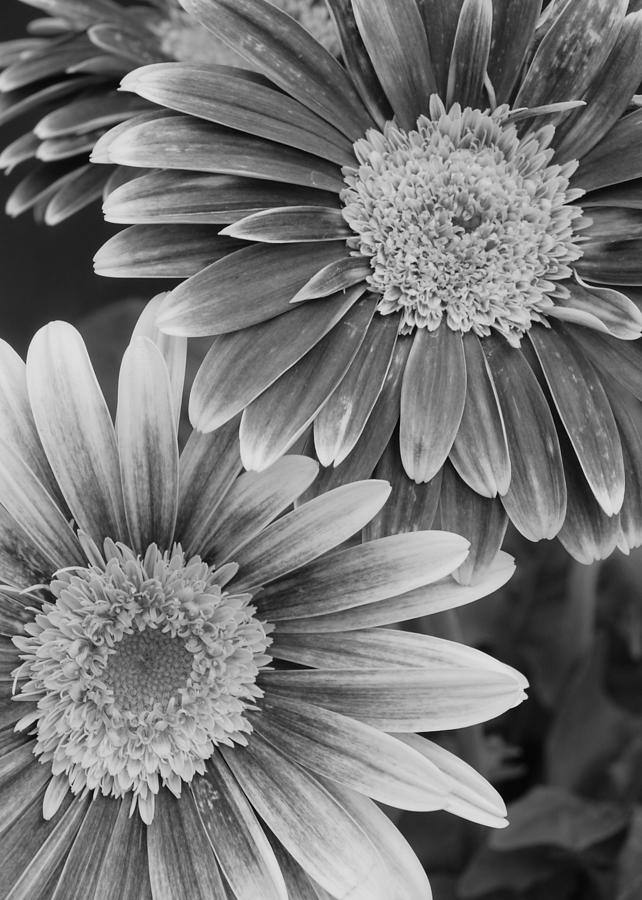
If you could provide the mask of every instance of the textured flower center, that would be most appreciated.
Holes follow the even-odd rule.
[[[147,823],[153,818],[154,796],[163,784],[179,797],[182,784],[202,772],[216,744],[247,743],[244,734],[252,730],[244,715],[262,693],[255,683],[260,668],[268,664],[269,627],[256,619],[250,595],[232,594],[223,590],[235,568],[227,566],[217,572],[198,557],[187,559],[179,546],[163,554],[152,544],[142,559],[125,546],[105,542],[105,563],[59,572],[49,586],[55,602],[46,602],[26,629],[28,637],[15,638],[23,661],[16,674],[22,683],[22,698],[37,699],[37,708],[18,724],[24,728],[37,722],[35,752],[43,763],[50,763],[54,778],[64,777],[73,793],[97,792],[117,797],[130,793]]]
[[[381,296],[377,310],[384,315],[401,311],[401,333],[411,333],[417,326],[435,330],[444,320],[451,329],[485,336],[494,328],[514,344],[552,307],[555,296],[565,296],[567,290],[559,282],[572,274],[569,264],[581,256],[577,238],[582,210],[569,204],[584,193],[568,187],[577,162],[551,166],[553,126],[547,126],[520,138],[510,119],[508,105],[487,113],[454,105],[448,112],[435,95],[430,100],[430,117],[420,116],[415,130],[407,132],[388,121],[383,132],[372,130],[354,145],[359,167],[344,167],[343,215],[356,236],[349,241],[352,250],[370,260],[369,286]]]

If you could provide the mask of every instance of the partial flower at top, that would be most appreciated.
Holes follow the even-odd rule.
[[[27,26],[31,36],[0,42],[0,104],[0,124],[30,114],[29,129],[0,154],[0,167],[9,172],[18,166],[29,170],[8,199],[6,212],[14,217],[31,208],[38,219],[54,226],[96,200],[127,179],[127,170],[120,167],[111,170],[90,167],[87,156],[104,130],[152,108],[146,102],[117,93],[119,79],[142,63],[178,60],[237,66],[244,64],[242,58],[181,9],[178,0],[141,0],[140,4],[126,6],[119,0],[20,0],[47,13],[47,17],[35,19]],[[324,42],[334,52],[337,44],[323,0],[273,0]],[[34,127],[33,115],[40,117]]]
[[[159,300],[145,310],[122,360],[115,428],[78,331],[65,323],[52,323],[35,334],[25,363],[0,341],[0,820],[3,897],[150,897],[154,900],[285,900],[315,895],[358,900],[426,900],[431,894],[423,868],[374,800],[412,810],[444,809],[495,828],[506,824],[504,805],[495,790],[467,765],[417,732],[457,728],[492,718],[523,700],[526,681],[517,671],[458,643],[384,626],[472,601],[504,583],[514,570],[511,558],[502,553],[482,584],[464,588],[449,575],[467,555],[468,542],[454,533],[424,531],[345,546],[385,504],[391,485],[381,480],[355,482],[291,506],[314,483],[319,463],[304,456],[285,456],[262,473],[242,473],[236,421],[209,435],[193,432],[180,454],[175,432],[185,363],[185,339],[162,337],[153,326]]]
[[[328,485],[375,472],[393,480],[396,500],[379,518],[374,534],[430,526],[437,510],[443,526],[471,537],[474,552],[459,577],[468,581],[494,557],[509,519],[529,540],[558,537],[575,558],[587,562],[642,542],[642,439],[629,412],[633,397],[642,398],[642,312],[642,157],[639,151],[642,116],[635,94],[642,78],[642,12],[627,12],[627,0],[571,0],[543,5],[537,0],[329,0],[341,41],[341,63],[266,0],[182,0],[184,8],[270,80],[259,84],[248,75],[180,64],[145,67],[126,77],[123,87],[166,108],[105,135],[93,159],[158,169],[119,188],[105,202],[106,217],[133,226],[111,240],[96,256],[97,271],[109,275],[190,275],[163,304],[159,326],[169,334],[216,336],[194,385],[190,414],[195,427],[209,432],[244,409],[240,432],[242,458],[247,467],[262,470],[313,427],[313,443]]]

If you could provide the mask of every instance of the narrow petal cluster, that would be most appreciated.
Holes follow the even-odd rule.
[[[186,340],[162,336],[155,325],[163,295],[145,308],[122,360],[114,425],[79,333],[64,322],[51,323],[34,335],[25,362],[0,341],[0,585],[0,704],[4,715],[0,751],[0,843],[3,853],[3,888],[17,896],[44,896],[53,883],[59,897],[90,893],[123,897],[221,897],[281,900],[307,893],[358,900],[426,900],[431,891],[422,865],[375,801],[412,810],[442,809],[495,828],[506,825],[504,804],[495,790],[472,768],[418,732],[442,731],[485,721],[522,702],[527,682],[519,673],[476,649],[387,626],[476,600],[508,581],[513,559],[502,553],[475,587],[462,586],[453,576],[468,556],[468,541],[444,530],[382,535],[379,530],[391,487],[384,479],[361,480],[325,491],[315,459],[287,455],[262,472],[243,472],[235,421],[211,434],[191,433],[180,453],[176,429],[185,370]],[[365,526],[373,530],[373,540],[358,541]]]
[[[191,392],[190,415],[193,426],[208,433],[242,413],[239,442],[244,465],[261,471],[312,430],[306,448],[322,462],[327,487],[374,473],[393,480],[397,503],[386,529],[429,527],[434,519],[471,539],[474,548],[460,579],[475,580],[501,545],[509,519],[529,541],[557,538],[583,563],[641,544],[642,437],[635,408],[642,395],[642,216],[639,199],[641,110],[635,96],[642,81],[642,13],[625,0],[508,4],[500,0],[463,1],[365,0],[331,4],[343,50],[337,59],[268,0],[180,0],[185,10],[268,79],[259,85],[240,74],[172,64],[143,67],[129,74],[122,87],[161,109],[104,135],[93,149],[96,162],[152,169],[116,189],[105,202],[106,218],[129,226],[98,251],[95,269],[106,276],[175,276],[180,282],[164,302],[158,322],[165,334],[214,337]]]

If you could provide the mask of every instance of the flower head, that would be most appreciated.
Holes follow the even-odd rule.
[[[19,166],[30,168],[11,194],[6,207],[9,215],[16,216],[30,209],[47,224],[56,225],[126,181],[129,172],[123,167],[97,169],[88,164],[88,156],[98,138],[110,127],[151,109],[149,104],[118,93],[118,83],[125,74],[141,64],[173,60],[232,66],[242,65],[242,58],[181,9],[178,0],[146,0],[136,5],[126,5],[120,0],[88,0],[82,3],[61,0],[21,0],[49,15],[29,22],[29,37],[0,42],[0,124],[32,113],[28,130],[0,154],[0,167],[9,172]],[[322,0],[273,0],[335,51],[337,47],[329,17]],[[34,126],[33,111],[39,116]]]
[[[383,514],[378,533],[429,526],[437,512],[442,524],[473,539],[473,555],[462,577],[475,578],[501,544],[508,517],[529,540],[558,537],[583,562],[642,542],[638,505],[641,440],[630,405],[642,396],[639,215],[635,198],[641,171],[637,140],[642,116],[633,99],[642,77],[642,12],[628,12],[627,0],[550,3],[541,15],[538,2],[363,0],[330,3],[342,45],[341,63],[265,0],[183,0],[184,8],[272,82],[258,84],[241,75],[223,76],[209,68],[169,65],[142,68],[126,77],[122,87],[166,108],[102,138],[94,159],[157,169],[116,190],[104,205],[108,219],[132,225],[97,254],[97,270],[108,275],[167,274],[158,258],[182,240],[184,266],[172,270],[183,282],[169,295],[158,322],[168,334],[216,336],[193,387],[192,424],[207,432],[244,410],[240,434],[242,459],[250,469],[269,465],[313,425],[313,443],[328,485],[377,472],[393,479],[401,513]]]
[[[284,900],[304,884],[335,897],[424,899],[430,892],[422,867],[372,799],[416,811],[442,808],[494,827],[505,825],[505,807],[492,787],[456,757],[414,732],[454,728],[489,719],[521,701],[526,683],[521,675],[481,652],[441,639],[383,627],[478,598],[508,580],[513,560],[501,554],[483,584],[462,587],[449,575],[466,558],[468,543],[456,534],[425,531],[347,545],[380,510],[391,492],[384,480],[360,481],[308,497],[319,465],[304,456],[286,456],[261,473],[241,471],[236,421],[210,435],[193,432],[180,453],[175,432],[184,371],[185,339],[164,337],[153,327],[161,296],[145,310],[122,360],[115,428],[78,332],[66,323],[52,323],[35,334],[25,363],[5,344],[0,344],[0,622],[0,702],[3,713],[0,788],[3,810],[4,884],[23,896],[39,896],[54,877],[60,897],[84,890],[79,871],[99,895],[167,897],[222,896]]]

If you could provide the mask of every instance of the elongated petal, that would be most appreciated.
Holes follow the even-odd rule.
[[[328,264],[313,275],[292,299],[290,303],[299,303],[305,300],[321,298],[365,281],[370,272],[370,266],[366,260],[350,256],[346,256]]]
[[[311,877],[335,896],[348,896],[357,900],[389,900],[377,880],[382,874],[378,854],[365,833],[321,785],[319,781],[254,732],[248,748],[222,749],[222,755],[256,811],[287,850]]]
[[[172,392],[167,367],[160,351],[149,338],[137,337],[125,352],[121,366],[118,393],[117,435],[126,514],[133,548],[143,554],[149,544],[155,543],[163,550],[170,549],[174,533],[178,501],[178,448]]]
[[[458,535],[445,532],[427,531],[390,536],[331,554],[286,578],[273,583],[257,599],[261,612],[271,621],[320,615],[386,599],[437,580],[452,572],[466,558],[469,543]]]
[[[153,898],[170,897],[176,900],[193,900],[197,898],[211,898],[215,900],[226,900],[226,893],[212,848],[196,808],[191,792],[187,791],[178,800],[164,788],[156,795],[154,820],[147,828],[147,847],[149,862],[149,873]]]
[[[237,900],[289,900],[286,888],[279,866],[265,834],[244,794],[220,756],[216,752],[208,763],[206,777],[194,779],[192,786],[195,804],[220,866]]]
[[[265,208],[306,205],[332,206],[337,204],[337,196],[328,192],[275,182],[253,180],[237,176],[193,173],[167,170],[148,174],[133,178],[110,192],[104,202],[103,209],[106,221],[124,223],[227,223]]]
[[[619,0],[606,4],[599,0],[589,0],[582,4],[566,4],[540,44],[526,74],[514,103],[514,107],[533,106],[559,101],[581,98],[589,84],[594,72],[598,70],[614,45],[627,8],[627,0]]]
[[[94,166],[89,165],[77,171],[74,178],[64,183],[60,189],[55,192],[45,209],[44,216],[44,223],[51,226],[59,224],[90,204],[101,198],[109,173],[101,170]]]
[[[509,3],[505,3],[500,0],[494,0],[493,5],[493,31],[488,68],[488,72],[498,103],[508,102],[513,87],[523,64],[524,58],[533,38],[536,24],[541,11],[541,0],[513,0]]]
[[[464,0],[460,13],[450,61],[446,104],[449,108],[456,100],[463,106],[479,107],[483,82],[488,64],[491,41],[493,10],[492,0]]]
[[[640,138],[642,131],[642,109],[637,109],[617,122],[610,131],[593,149],[590,153],[581,160],[580,165],[572,181],[572,187],[590,191],[642,177],[642,159],[638,151]]]
[[[384,384],[392,359],[397,338],[398,322],[395,316],[373,317],[363,342],[344,377],[317,417],[314,424],[314,436],[317,455],[323,465],[340,464],[354,448],[365,426]]]
[[[451,466],[445,466],[441,487],[439,511],[442,527],[461,535],[471,541],[471,548],[467,558],[452,576],[462,583],[472,583],[481,577],[501,547],[508,523],[506,514],[498,498],[489,499],[478,494],[461,480]]]
[[[341,543],[361,529],[383,505],[390,493],[390,485],[380,481],[364,481],[340,487],[304,504],[272,524],[249,546],[239,553],[236,560],[240,567],[239,579],[244,586],[264,584],[305,565]]]
[[[71,511],[80,528],[87,533],[101,546],[105,538],[128,539],[115,434],[109,413],[81,337],[72,326],[57,321],[39,330],[30,344],[27,360],[27,379],[30,401],[40,437],[51,466]]]
[[[431,810],[442,808],[446,800],[444,783],[436,766],[421,764],[426,759],[415,752],[406,753],[406,745],[392,737],[355,720],[297,699],[274,697],[263,700],[260,713],[250,716],[255,730],[295,762],[316,773],[395,807],[406,809]]]
[[[448,811],[471,821],[491,827],[502,828],[508,824],[506,817],[506,807],[500,795],[476,770],[441,746],[421,736],[408,734],[398,736],[400,740],[420,753],[438,767],[447,781],[449,796],[444,808]]]
[[[245,468],[260,469],[269,465],[290,448],[312,422],[319,411],[340,383],[363,342],[374,314],[374,302],[370,296],[366,296],[355,304],[331,331],[244,411],[240,431],[241,453]]]
[[[308,457],[289,455],[280,459],[263,472],[246,472],[237,479],[218,507],[215,524],[207,536],[202,553],[216,560],[218,565],[235,558],[238,550],[263,531],[274,519],[297,499],[307,489],[318,474],[318,463]]]
[[[418,7],[414,0],[352,0],[354,15],[362,38],[380,82],[401,127],[405,129],[413,128],[419,115],[425,110],[428,99],[437,89],[435,78],[431,63],[428,43]]]
[[[607,388],[609,398],[618,426],[623,452],[625,471],[625,498],[619,515],[620,535],[618,546],[625,552],[642,544],[642,437],[635,417],[633,404],[623,397],[618,384],[608,381]]]
[[[238,433],[238,420],[232,420],[211,434],[192,432],[180,457],[179,476],[179,510],[176,530],[177,538],[187,553],[192,554],[200,552],[216,519],[217,509],[242,469],[239,450]],[[216,459],[216,466],[210,463]]]
[[[190,419],[194,427],[206,432],[215,429],[238,413],[302,357],[326,334],[333,328],[358,298],[358,290],[340,293],[320,303],[294,309],[263,323],[215,337],[193,383],[189,406]]]
[[[343,186],[340,170],[336,164],[265,139],[243,134],[200,120],[178,114],[156,117],[144,116],[127,123],[125,127],[118,126],[97,142],[91,156],[92,162],[108,162],[147,168],[182,169],[266,179],[339,192]]]
[[[434,332],[421,327],[416,332],[404,375],[401,399],[400,448],[404,467],[409,476],[420,483],[429,481],[441,467],[452,447],[462,417],[466,396],[466,367],[461,334],[443,324]]]
[[[463,343],[466,362],[466,400],[458,432],[450,452],[450,459],[461,478],[475,491],[485,497],[493,497],[506,492],[509,486],[511,469],[505,429],[495,387],[478,338],[472,334],[464,335]]]
[[[574,339],[590,357],[594,365],[599,369],[605,371],[635,396],[642,400],[642,347],[639,342],[624,342],[585,328],[571,328],[569,332],[573,341]]]
[[[341,632],[400,622],[449,609],[471,602],[492,592],[507,582],[515,570],[514,560],[507,554],[501,551],[476,585],[459,585],[453,578],[449,577],[407,593],[400,596],[335,613],[302,619],[287,620],[279,623],[279,634],[315,634],[329,632]]]
[[[340,209],[302,206],[303,207],[284,207],[261,211],[239,220],[223,229],[220,233],[239,239],[268,243],[294,243],[324,241],[345,241],[352,233],[345,222]]]
[[[164,359],[169,377],[171,387],[172,399],[177,429],[180,416],[184,386],[187,355],[187,339],[172,337],[163,334],[156,325],[157,316],[166,294],[159,294],[150,300],[146,305],[137,321],[132,334],[132,339],[139,337],[145,337],[151,340],[159,349]]]
[[[595,497],[607,515],[614,515],[621,507],[624,496],[624,470],[621,446],[617,428],[609,402],[598,375],[590,361],[573,343],[567,341],[565,332],[562,328],[542,330],[534,327],[529,333],[558,412],[570,439],[581,467]]]
[[[159,327],[167,333],[189,336],[202,336],[238,330],[268,320],[290,309],[289,302],[314,273],[332,261],[345,255],[341,245],[332,242],[281,246],[260,245],[245,247],[230,254],[192,277],[169,294],[158,321]]]
[[[561,300],[557,299],[549,314],[561,320],[591,328],[613,336],[622,340],[637,340],[642,334],[642,313],[637,306],[628,296],[614,289],[593,285],[587,285],[577,276],[578,283],[568,282],[569,297]]]
[[[192,65],[183,63],[161,63],[138,69],[128,74],[121,83],[121,89],[130,90],[159,105],[244,132],[300,149],[330,160],[340,165],[350,164],[353,160],[351,142],[337,130],[297,101],[253,78],[248,78],[243,70],[217,66]]]
[[[355,89],[345,71],[333,57],[299,24],[280,10],[261,0],[181,0],[184,7],[211,31],[241,55],[279,87],[336,127],[352,140],[357,140],[370,124],[368,116]]]
[[[119,804],[118,816],[112,830],[95,887],[95,897],[91,900],[111,900],[115,896],[140,898],[140,900],[151,900],[152,896],[148,868],[145,835],[143,822],[138,815],[129,815],[129,804],[126,799]],[[86,882],[80,882],[86,892]],[[109,797],[108,802],[114,802]]]
[[[372,801],[347,788],[341,787],[325,779],[321,779],[328,791],[342,806],[351,817],[368,835],[378,852],[381,861],[385,868],[385,896],[391,900],[431,900],[432,896],[427,877],[423,868],[409,844],[385,813]],[[324,896],[319,900],[328,900]]]
[[[501,499],[509,516],[519,531],[531,540],[554,537],[560,529],[565,514],[566,494],[559,443],[554,423],[545,398],[535,376],[520,350],[511,348],[502,338],[484,338],[483,346],[497,392],[506,430],[511,464],[511,481],[509,490]]]
[[[395,668],[360,670],[347,669],[298,671],[265,671],[260,678],[260,684],[268,691],[291,698],[300,698],[359,720],[385,731],[417,732],[465,727],[494,717],[520,703],[525,697],[515,678],[478,668],[445,669],[432,667],[425,669]]]
[[[94,268],[97,273],[108,277],[189,278],[237,249],[239,244],[230,238],[218,236],[214,227],[207,225],[180,225],[135,225],[125,229],[113,236],[99,249],[94,258]]]
[[[149,107],[137,98],[114,93],[107,93],[103,90],[98,90],[87,95],[78,97],[48,113],[35,125],[34,132],[39,139],[44,140],[72,134],[86,133],[109,126],[138,113],[147,111]]]
[[[591,208],[590,221],[584,231],[583,236],[590,242],[606,242],[610,243],[634,239],[642,237],[642,217],[639,211],[634,208],[626,209],[613,205],[612,208]]]
[[[639,49],[642,38],[642,12],[637,12],[625,17],[615,43],[605,63],[596,73],[586,94],[582,97],[586,102],[586,107],[570,115],[555,132],[556,162],[582,158],[593,148],[625,111],[642,78],[642,60]]]
[[[587,243],[584,247],[584,256],[577,263],[578,272],[587,280],[610,285],[638,285],[642,283],[642,239],[638,239],[613,242],[603,242]]]

